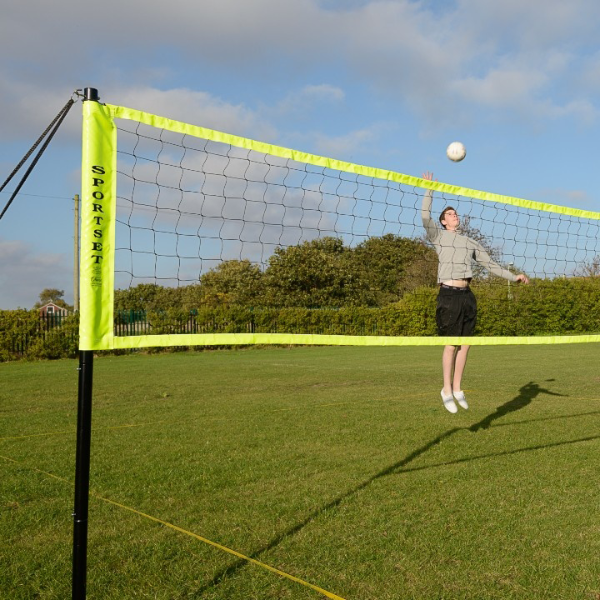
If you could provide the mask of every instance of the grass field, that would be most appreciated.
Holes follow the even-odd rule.
[[[441,348],[277,348],[101,357],[95,363],[87,598],[100,600],[153,599],[303,599],[328,597],[309,584],[346,600],[534,599],[597,600],[600,596],[600,347],[585,345],[472,348],[464,385],[472,409],[452,415],[443,409],[440,397]],[[0,364],[0,599],[64,599],[70,597],[73,493],[77,381],[77,361]],[[230,549],[257,562],[250,562],[226,550]]]

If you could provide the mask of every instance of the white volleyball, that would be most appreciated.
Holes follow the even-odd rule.
[[[446,153],[449,159],[455,162],[459,162],[463,160],[466,156],[466,149],[463,143],[455,141],[448,145]]]

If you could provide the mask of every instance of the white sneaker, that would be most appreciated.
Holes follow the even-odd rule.
[[[454,391],[453,394],[454,398],[459,405],[464,409],[467,410],[469,407],[465,397],[464,391]]]
[[[454,401],[453,395],[446,396],[443,389],[442,388],[441,395],[444,406],[449,412],[453,413],[457,413],[458,409]]]

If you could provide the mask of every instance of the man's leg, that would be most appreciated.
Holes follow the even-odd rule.
[[[461,384],[462,378],[467,361],[467,357],[470,347],[469,345],[463,345],[458,347],[454,361],[454,369],[452,383],[452,390],[457,391],[462,391]],[[446,386],[446,382],[444,382],[444,386]]]
[[[444,383],[443,391],[446,396],[451,396],[453,389],[452,383],[453,379],[453,374],[455,370],[455,357],[457,346],[447,345],[444,347],[442,360],[443,372],[443,385]]]
[[[456,413],[458,409],[454,401],[454,398],[452,390],[452,375],[454,366],[456,347],[454,346],[445,346],[444,348],[442,361],[443,371],[444,387],[441,392],[441,396],[443,401],[444,406],[450,413]]]

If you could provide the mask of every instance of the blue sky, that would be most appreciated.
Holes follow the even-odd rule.
[[[173,0],[169,2],[105,0],[102,4],[33,0],[6,5],[0,25],[0,95],[1,99],[0,178],[2,182],[76,89],[91,86],[99,89],[102,101],[132,107],[194,124],[343,160],[416,175],[430,169],[440,181],[492,192],[600,212],[600,198],[596,186],[600,106],[600,4],[595,0],[397,0],[393,1],[339,0]],[[64,288],[66,301],[72,301],[73,196],[80,192],[81,103],[76,104],[40,163],[0,223],[0,308],[31,307],[44,287]],[[468,149],[467,160],[454,165],[444,155],[448,142],[461,139]],[[14,187],[10,184],[0,196],[2,209]]]

